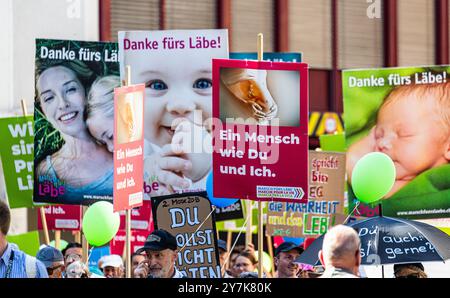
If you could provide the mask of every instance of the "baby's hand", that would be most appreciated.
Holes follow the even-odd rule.
[[[194,124],[186,120],[181,122],[176,126],[175,133],[172,140],[172,144],[177,152],[181,157],[185,158],[191,162],[192,166],[190,169],[184,170],[182,172],[184,176],[195,182],[207,175],[211,167],[212,161],[211,152],[212,154],[212,140],[211,136],[206,129],[202,126]]]
[[[179,156],[179,153],[182,152],[181,148],[177,145],[167,144],[161,148],[161,152],[155,153],[144,158],[144,172],[147,177],[156,177],[158,182],[162,184],[161,191],[163,191],[166,187],[171,193],[170,188],[175,187],[184,189],[189,187],[190,185],[189,181],[182,176],[183,171],[189,171],[192,167],[192,162]]]

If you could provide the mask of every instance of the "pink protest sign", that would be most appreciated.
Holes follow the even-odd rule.
[[[300,63],[266,62],[220,59],[213,59],[213,139],[214,149],[213,154],[214,196],[222,198],[241,198],[254,200],[307,202],[308,171],[308,64]]]
[[[135,208],[131,210],[131,230],[136,230],[153,231],[153,220],[151,208],[151,201],[144,201],[142,206]],[[125,219],[125,212],[120,214],[120,225],[119,230],[126,230]]]
[[[138,85],[129,86],[114,89],[114,191],[114,211],[119,211],[141,206],[143,201],[143,193],[142,189],[143,181],[143,150],[144,146],[143,141],[143,102],[145,86],[143,83]]]
[[[48,230],[80,230],[81,226],[81,206],[77,205],[49,205],[51,206],[43,207],[45,212],[46,217],[46,221]],[[38,209],[38,229],[43,230],[41,218],[40,214]]]
[[[144,246],[147,237],[152,231],[131,230],[131,252],[134,253],[138,249]],[[119,230],[110,243],[111,254],[123,255],[126,238],[126,232],[122,230]]]

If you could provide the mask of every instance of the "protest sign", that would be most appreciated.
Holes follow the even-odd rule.
[[[21,250],[27,254],[31,256],[36,256],[40,246],[39,236],[39,232],[37,231],[32,231],[26,233],[15,235],[8,235],[7,234],[6,239],[8,242],[16,244],[19,248]]]
[[[206,190],[206,180],[212,166],[211,147],[211,129],[207,121],[212,115],[212,75],[211,58],[228,58],[228,30],[168,30],[166,31],[120,31],[118,36],[121,79],[125,79],[125,66],[130,65],[132,81],[137,84],[146,84],[144,124],[145,128],[144,141],[145,154],[144,161],[144,195],[146,199],[155,196]]]
[[[119,86],[117,43],[112,43],[36,39],[36,92],[34,116],[34,202],[41,202],[61,204],[88,205],[100,200],[112,201],[113,189],[113,148],[112,144],[114,115],[113,89]]]
[[[34,133],[32,116],[16,117],[0,118],[0,132],[2,143],[0,147],[0,156],[4,173],[6,192],[8,199],[10,208],[33,207],[32,197],[33,191],[33,141]]]
[[[185,273],[188,277],[195,278],[221,278],[215,223],[212,214],[213,213],[211,204],[205,192],[200,193],[180,194],[152,198],[152,203],[155,229],[163,229],[169,232],[176,237],[179,250],[176,265],[177,269]]]
[[[263,56],[263,60],[265,61],[280,62],[302,62],[302,53],[288,52],[289,53],[274,52],[276,53],[269,52],[265,52]],[[252,60],[256,60],[258,59],[257,52],[233,52],[231,53],[230,54],[230,59],[243,60],[247,59]]]
[[[216,207],[215,212],[215,222],[222,221],[236,219],[242,219],[243,217],[243,213],[242,204],[240,200],[239,200],[234,203],[226,207]]]
[[[131,209],[131,229],[134,230],[153,231],[153,220],[151,208],[151,201],[144,201],[142,206],[135,208]],[[120,212],[120,225],[119,230],[125,230],[126,226],[125,225],[125,212]]]
[[[292,237],[297,238],[304,237],[314,237],[323,234],[332,226],[343,223],[346,217],[343,213],[344,201],[345,171],[345,154],[333,152],[309,151],[309,199],[307,203],[294,203],[268,202],[267,235]]]
[[[213,59],[213,81],[214,149],[213,154],[214,196],[225,198],[243,198],[255,200],[295,201],[300,202],[306,201],[308,152],[308,74],[307,65],[300,63],[262,62],[235,60]]]
[[[449,98],[444,96],[450,89],[450,84],[448,80],[449,66],[422,66],[414,67],[349,70],[343,71],[344,121],[346,125],[347,163],[349,210],[353,210],[357,201],[353,191],[351,182],[353,169],[358,160],[368,153],[376,151],[387,154],[394,162],[396,170],[396,180],[391,190],[381,201],[383,215],[413,219],[442,218],[450,216],[450,171],[448,145],[442,140],[448,140],[450,133],[448,119],[448,110]],[[379,212],[368,205],[360,204],[356,212],[362,216],[368,217]]]
[[[141,206],[143,201],[143,192],[142,188],[143,182],[143,155],[144,151],[143,134],[143,114],[144,104],[143,105],[145,85],[141,84],[139,85],[128,86],[114,89],[114,170],[114,211],[126,210],[135,207]]]
[[[47,226],[47,230],[70,230],[81,231],[81,206],[63,205],[50,205],[46,207],[41,207],[44,209]],[[40,210],[37,211],[38,217],[38,230],[43,230],[42,219],[40,215]]]
[[[131,244],[130,249],[131,253],[136,252],[139,248],[143,247],[147,237],[152,231],[136,230],[131,230],[131,235],[130,240]],[[119,230],[111,241],[110,244],[111,254],[123,255],[126,239],[126,231],[122,230]]]

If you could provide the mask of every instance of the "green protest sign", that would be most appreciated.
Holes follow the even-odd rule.
[[[39,232],[37,231],[33,231],[27,233],[16,235],[9,235],[6,237],[8,242],[16,244],[19,248],[21,250],[27,254],[35,257],[39,249],[40,244],[39,237]]]
[[[34,139],[33,122],[33,116],[24,117],[16,117],[0,118],[0,134],[1,138],[0,155],[5,178],[6,192],[10,207],[11,208],[32,207],[33,181],[33,143]]]

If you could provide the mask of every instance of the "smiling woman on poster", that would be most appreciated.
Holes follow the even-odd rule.
[[[81,204],[86,195],[93,196],[111,196],[113,183],[113,168],[112,155],[105,146],[99,145],[91,135],[88,130],[85,119],[87,89],[95,78],[95,74],[82,61],[66,61],[50,62],[44,61],[37,64],[36,77],[36,109],[41,111],[46,120],[56,129],[62,139],[62,145],[58,148],[51,150],[39,160],[35,160],[35,171],[37,186],[36,192],[47,200],[51,198],[57,202],[69,204]]]

